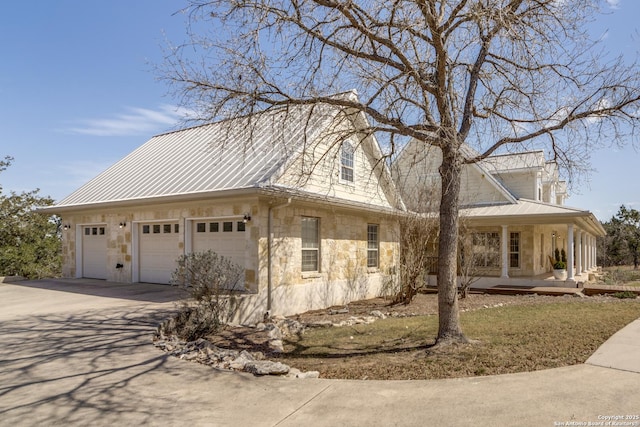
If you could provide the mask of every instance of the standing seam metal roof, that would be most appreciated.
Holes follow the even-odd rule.
[[[241,118],[209,124],[155,136],[138,148],[58,203],[56,207],[64,207],[156,197],[182,195],[213,191],[257,187],[272,180],[282,167],[306,145],[318,138],[321,132],[329,126],[338,113],[338,109],[327,106],[322,107],[301,106],[282,110],[272,110]]]

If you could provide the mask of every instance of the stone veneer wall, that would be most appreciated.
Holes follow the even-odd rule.
[[[386,279],[388,281],[399,259],[399,227],[397,221],[389,217],[372,213],[338,210],[313,206],[293,205],[273,211],[273,266],[272,275],[273,285],[272,312],[285,315],[313,309],[348,303],[348,301],[379,296]],[[301,218],[306,216],[319,218],[320,226],[320,272],[302,272]],[[379,235],[379,268],[367,268],[367,224],[377,224]],[[267,257],[261,258],[260,276],[261,290],[265,290],[268,282]],[[259,252],[266,254],[268,245],[267,232],[261,236]]]
[[[393,218],[355,210],[342,210],[331,208],[329,204],[295,204],[273,211],[273,285],[272,314],[288,315],[311,309],[317,309],[379,295],[399,259],[398,224]],[[62,215],[62,223],[71,225],[71,229],[63,231],[63,277],[76,277],[78,271],[76,264],[77,238],[82,238],[81,229],[83,225],[105,226],[107,241],[107,281],[131,283],[134,239],[133,227],[139,222],[163,220],[179,222],[180,230],[176,251],[178,255],[185,252],[185,222],[192,219],[237,216],[250,212],[253,219],[247,224],[247,243],[245,269],[246,285],[250,295],[245,296],[241,312],[236,320],[240,322],[257,321],[264,315],[267,305],[267,256],[269,199],[231,199],[138,207],[89,211]],[[321,257],[321,270],[316,273],[302,273],[301,268],[301,220],[303,216],[320,217]],[[367,268],[367,224],[379,224],[379,268]],[[115,269],[117,263],[123,264],[123,268]],[[120,228],[120,222],[126,222],[126,227]]]

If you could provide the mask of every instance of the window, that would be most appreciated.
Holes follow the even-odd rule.
[[[232,232],[233,230],[233,222],[223,222],[223,232]]]
[[[493,232],[488,232],[486,233],[473,233],[473,254],[477,267],[500,267],[500,238],[499,233]]]
[[[311,217],[303,217],[302,220],[301,234],[302,246],[302,272],[319,271],[319,219]]]
[[[377,268],[379,260],[379,243],[378,224],[367,224],[367,267],[372,267]]]
[[[204,223],[197,223],[196,226],[196,232],[201,233],[205,232],[206,230],[206,224]]]
[[[346,141],[342,143],[341,150],[341,180],[352,183],[354,182],[354,150],[351,144]]]
[[[520,268],[519,259],[519,249],[520,233],[514,232],[516,233],[510,233],[509,254],[509,266],[512,268]]]
[[[239,232],[244,232],[246,228],[246,224],[242,221],[238,221],[236,230]]]
[[[217,222],[211,222],[213,223],[209,223],[209,231],[212,232],[219,232],[219,223]]]

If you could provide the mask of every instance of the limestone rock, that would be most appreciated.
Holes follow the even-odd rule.
[[[229,368],[236,370],[244,370],[247,363],[256,361],[255,359],[251,354],[244,350],[243,350],[238,357],[229,363]]]
[[[275,353],[284,353],[283,342],[281,339],[274,339],[269,341],[269,346],[273,351]]]
[[[385,314],[378,310],[375,310],[371,312],[370,315],[379,319],[386,319],[387,316]]]
[[[261,376],[268,375],[285,375],[290,371],[290,367],[280,362],[266,361],[254,361],[246,364],[244,370],[255,375]]]

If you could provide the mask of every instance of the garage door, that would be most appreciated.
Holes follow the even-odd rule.
[[[103,279],[107,279],[107,242],[105,226],[92,226],[82,226],[82,276],[86,278]]]
[[[246,248],[245,223],[241,221],[222,221],[210,220],[206,221],[194,220],[192,226],[192,252],[201,252],[210,250],[233,261],[244,268],[245,264]]]
[[[199,221],[195,220],[192,229],[192,243],[193,241],[192,252],[198,252],[211,250],[223,256],[228,258],[242,266],[244,266],[246,244],[245,231],[245,224],[241,221]]]
[[[143,282],[165,284],[170,284],[171,276],[176,267],[176,260],[180,256],[179,241],[179,224],[174,222],[168,222],[166,223],[142,223],[138,225],[139,229],[138,233],[139,239],[138,253],[139,259],[139,281]]]

